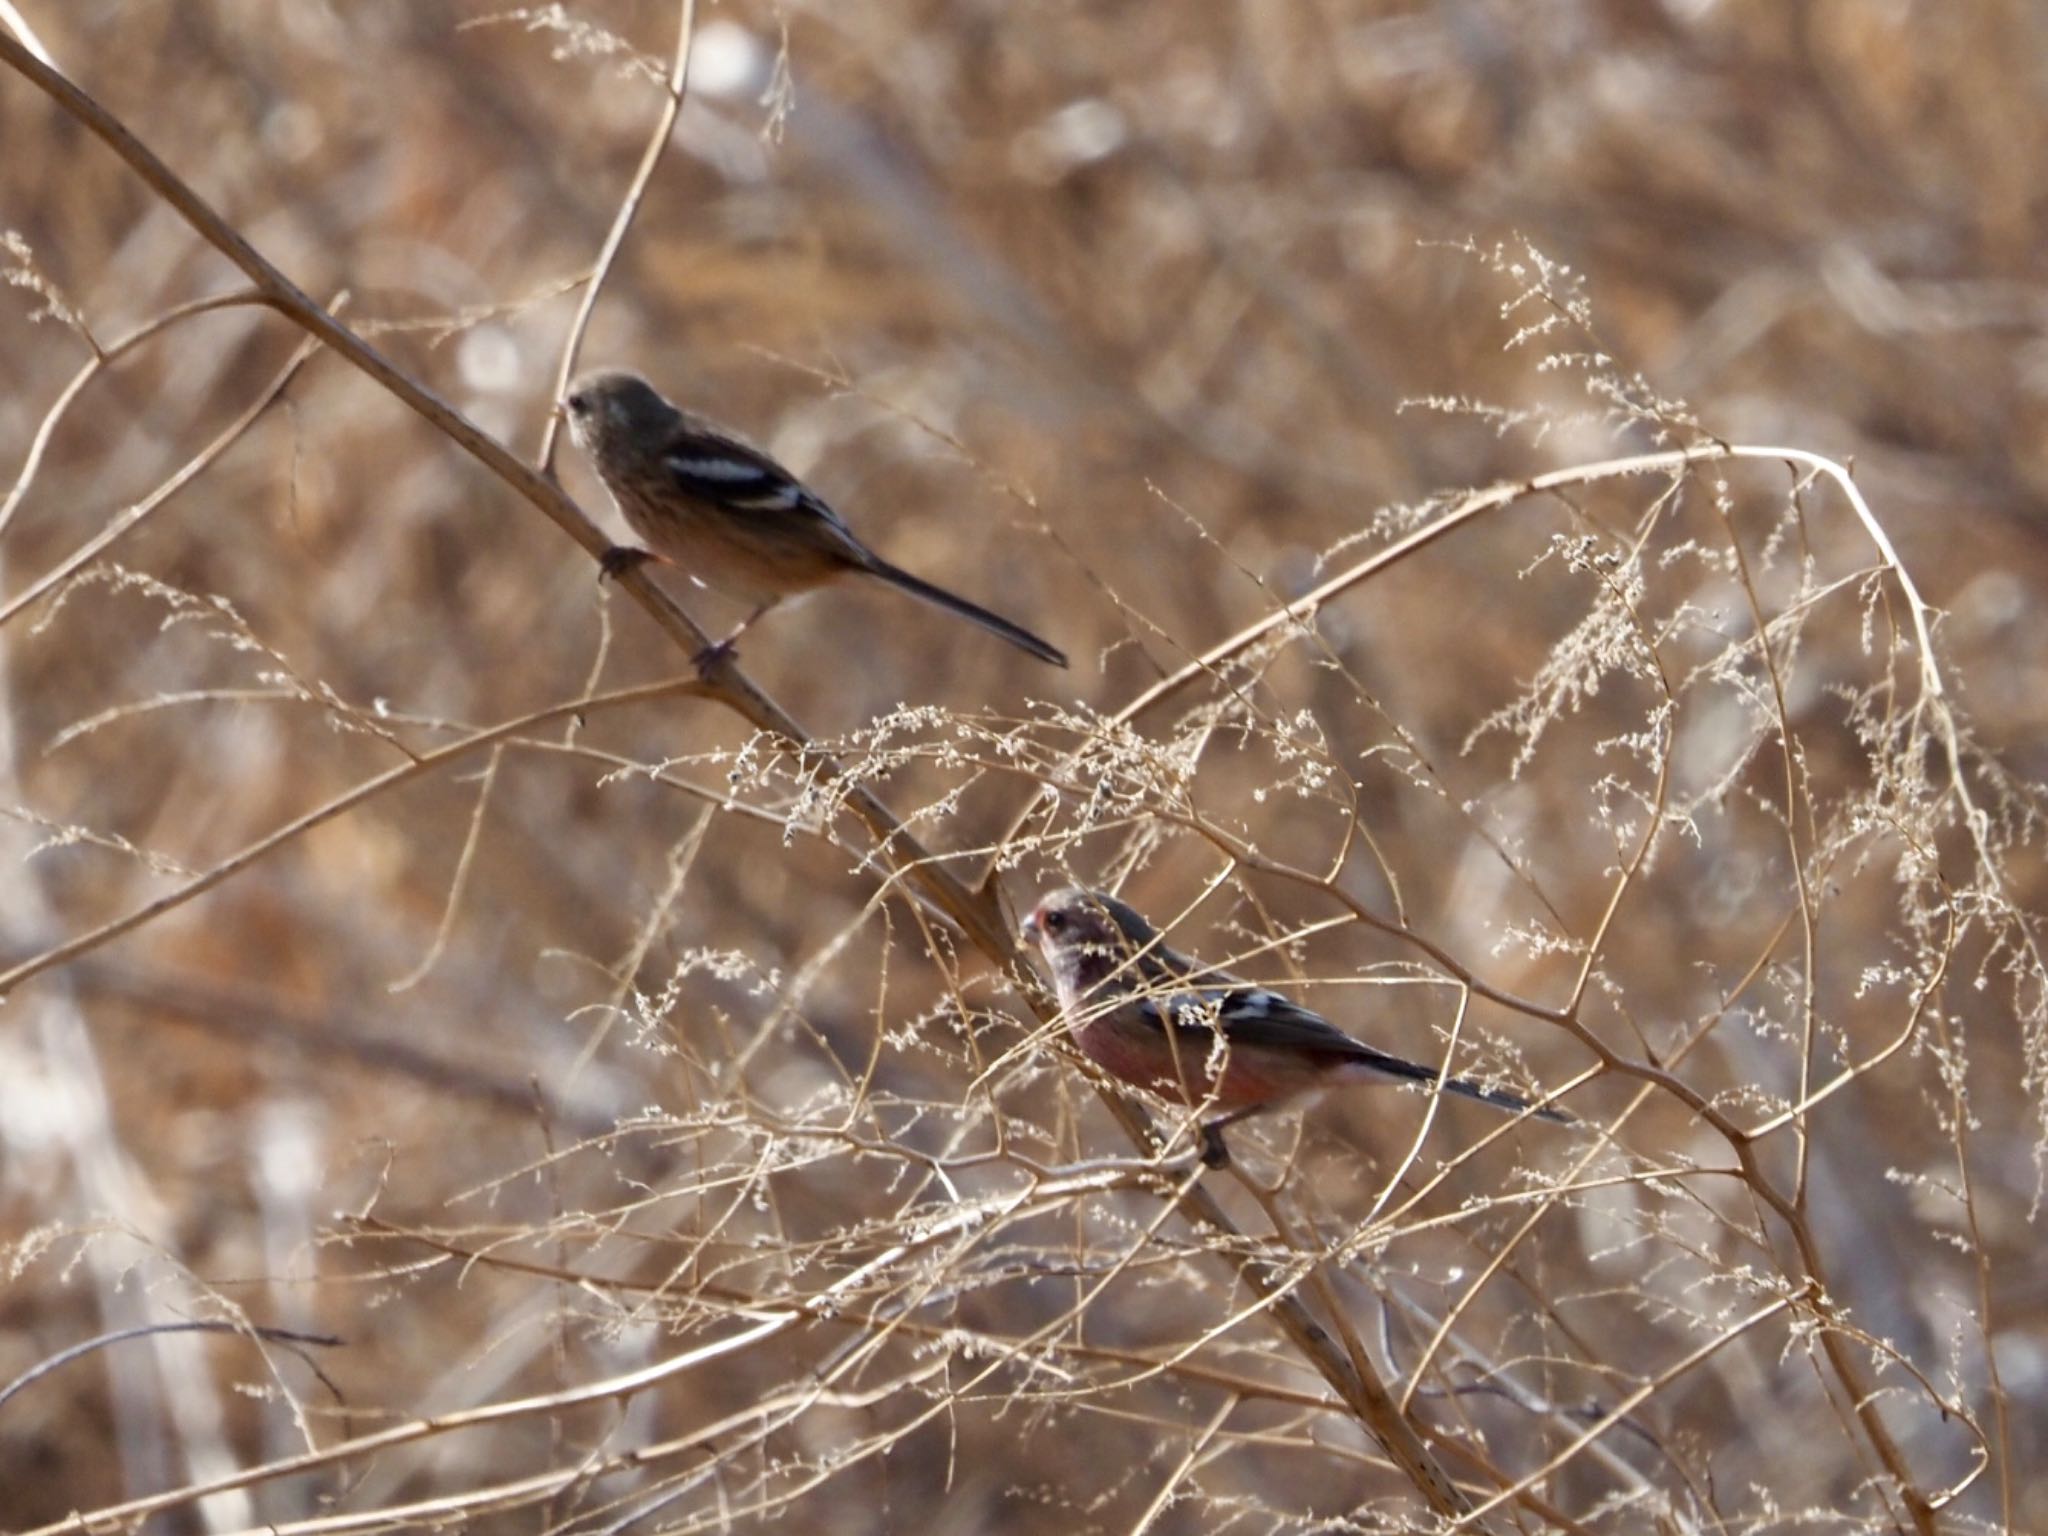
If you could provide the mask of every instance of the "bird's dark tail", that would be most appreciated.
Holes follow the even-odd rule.
[[[970,621],[1041,660],[1062,668],[1070,665],[1064,653],[1015,623],[890,564],[876,557],[865,567],[869,572],[912,596]]]
[[[1537,1106],[1527,1099],[1507,1091],[1488,1087],[1468,1079],[1452,1077],[1441,1081],[1442,1092],[1477,1100],[1511,1113],[1527,1113],[1552,1123],[1575,1124],[1575,1118],[1556,1108]],[[1435,1086],[1439,1078],[1438,1069],[1408,1060],[1357,1042],[1361,1059],[1377,1070],[1398,1078]]]

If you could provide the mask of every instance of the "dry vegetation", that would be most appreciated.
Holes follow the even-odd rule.
[[[680,122],[660,134],[682,11],[670,0],[533,6],[16,0],[79,100],[0,44],[0,645],[0,1527],[11,1531],[1010,1532],[2039,1530],[2048,1527],[2048,1305],[2039,1258],[2048,1024],[2041,923],[2048,379],[2042,13],[2019,3],[975,4],[968,0],[734,0],[701,8]],[[1061,675],[888,592],[830,591],[765,621],[726,684],[689,681],[690,625],[644,576],[599,588],[601,495],[547,422],[590,297],[581,360],[636,365],[809,472],[882,551],[1037,628],[1077,658]],[[1404,1092],[1350,1094],[1242,1131],[1230,1171],[1194,1164],[1184,1116],[1104,1090],[1071,1058],[1009,931],[1038,890],[1072,879],[1118,886],[1191,949],[1299,992],[1377,1044],[1547,1093],[1582,1117],[1562,1130]],[[669,578],[666,591],[711,628],[733,617]]]

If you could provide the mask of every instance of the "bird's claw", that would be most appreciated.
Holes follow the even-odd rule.
[[[600,556],[600,581],[615,580],[653,558],[651,551],[634,546],[613,545]]]
[[[1224,1138],[1222,1125],[1213,1121],[1200,1126],[1200,1160],[1208,1169],[1221,1169],[1230,1163],[1230,1154]]]

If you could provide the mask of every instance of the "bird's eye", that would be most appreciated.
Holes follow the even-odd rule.
[[[571,413],[580,416],[585,414],[590,410],[591,400],[587,393],[577,392],[569,395],[565,402],[568,409]]]
[[[1066,915],[1056,910],[1046,914],[1043,920],[1043,927],[1050,932],[1059,932],[1066,926]]]

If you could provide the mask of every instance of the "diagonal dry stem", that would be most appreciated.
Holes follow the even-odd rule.
[[[694,32],[695,0],[679,0],[677,41],[665,88],[665,100],[640,161],[599,252],[565,340],[549,401],[560,400],[573,376],[583,340],[596,305],[667,148],[687,96],[688,72]],[[547,416],[537,460],[543,472],[551,472],[563,418],[552,409]]]

